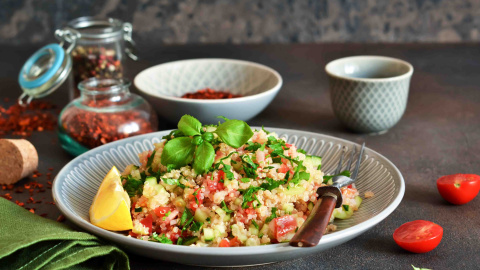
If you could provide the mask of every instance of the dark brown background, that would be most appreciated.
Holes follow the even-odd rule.
[[[411,269],[411,265],[436,269],[478,269],[480,262],[480,196],[464,206],[454,206],[445,202],[436,191],[435,180],[442,175],[458,173],[480,173],[480,51],[477,44],[424,45],[368,45],[319,44],[315,45],[209,45],[201,46],[139,47],[141,61],[129,63],[131,68],[130,77],[149,66],[173,60],[206,57],[222,57],[249,60],[265,64],[279,71],[284,79],[284,86],[270,106],[249,124],[303,130],[327,134],[358,142],[365,141],[369,147],[390,159],[401,170],[406,182],[406,192],[402,203],[388,218],[356,239],[324,252],[297,260],[256,267],[250,269]],[[328,61],[346,56],[371,54],[397,57],[412,63],[415,69],[407,109],[401,121],[386,134],[378,136],[368,136],[352,133],[344,129],[335,118],[330,105],[327,81],[323,68]],[[402,224],[417,219],[426,219],[440,224],[444,229],[444,237],[438,248],[426,254],[412,254],[404,251],[395,244],[392,238],[393,231]],[[2,46],[0,62],[0,102],[5,97],[15,98],[21,93],[16,80],[21,65],[36,48]],[[45,173],[49,167],[54,167],[54,174],[73,158],[60,149],[55,132],[40,132],[29,138],[38,150],[40,157],[39,171]],[[177,264],[162,262],[130,255],[132,269],[185,269],[190,267]],[[36,207],[38,214],[47,213],[49,218],[56,219],[60,212],[52,205],[37,204],[28,207]],[[61,108],[68,103],[66,89],[62,88],[46,99],[56,103]],[[172,124],[161,122],[160,130],[174,128]],[[14,198],[26,201],[28,194],[14,194]],[[46,201],[51,200],[50,194],[45,194]],[[39,181],[45,183],[46,179],[40,176]],[[30,180],[24,179],[18,185],[25,183]]]

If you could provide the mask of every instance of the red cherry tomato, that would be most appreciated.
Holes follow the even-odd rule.
[[[440,194],[444,199],[453,204],[460,205],[467,203],[476,197],[480,189],[480,176],[473,174],[454,174],[440,177],[437,181],[437,187]]]
[[[399,246],[408,251],[416,253],[425,253],[430,251],[437,247],[441,241],[443,234],[443,228],[439,225],[429,221],[421,220],[417,220],[415,221],[407,222],[396,229],[393,235],[394,240]]]

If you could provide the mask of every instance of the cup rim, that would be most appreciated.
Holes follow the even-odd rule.
[[[414,70],[413,66],[409,63],[403,60],[396,58],[383,56],[369,55],[360,55],[358,56],[352,56],[340,58],[329,62],[325,67],[325,71],[329,76],[341,79],[354,81],[371,82],[385,82],[399,80],[407,78],[412,76]],[[333,65],[337,64],[344,61],[358,59],[362,58],[367,59],[383,60],[387,60],[405,65],[408,69],[408,71],[401,75],[385,78],[357,78],[338,75],[331,70]]]

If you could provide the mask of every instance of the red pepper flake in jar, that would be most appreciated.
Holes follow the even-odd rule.
[[[60,136],[68,136],[69,140],[61,139],[62,145],[65,149],[72,148],[64,144],[72,139],[87,148],[93,148],[114,141],[136,135],[154,132],[157,128],[157,124],[156,115],[153,111],[148,103],[142,98],[136,95],[131,94],[128,89],[129,82],[121,80],[105,80],[90,79],[81,83],[79,87],[82,92],[82,96],[72,102],[65,108],[60,117]]]
[[[226,91],[219,91],[208,88],[206,88],[197,91],[193,93],[188,93],[183,95],[182,98],[195,99],[226,99],[242,97],[241,95],[236,95]]]

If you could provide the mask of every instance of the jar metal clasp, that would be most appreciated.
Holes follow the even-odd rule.
[[[133,60],[138,60],[138,56],[136,54],[136,45],[133,39],[132,38],[132,31],[133,29],[132,24],[127,22],[128,23],[123,23],[124,39],[126,43],[125,51],[128,56]]]

